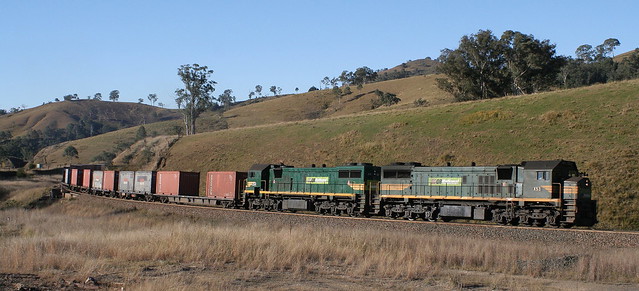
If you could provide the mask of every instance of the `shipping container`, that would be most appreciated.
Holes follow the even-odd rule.
[[[207,172],[206,189],[206,196],[211,198],[229,200],[239,198],[240,193],[244,192],[245,181],[247,177],[247,172]]]
[[[133,192],[134,190],[134,186],[135,172],[133,171],[120,171],[119,174],[118,188],[120,192],[127,193]]]
[[[71,180],[71,169],[69,168],[64,168],[64,170],[63,183],[69,185]]]
[[[93,171],[93,175],[92,184],[91,186],[93,190],[103,190],[103,182],[104,172],[102,171]]]
[[[118,188],[119,184],[118,185],[119,177],[119,172],[117,171],[104,171],[103,174],[104,175],[103,182],[103,189],[101,190],[108,191],[116,191],[120,188]]]
[[[74,186],[78,186],[82,185],[83,177],[83,173],[82,169],[77,169],[76,167],[75,169],[71,169],[71,178],[70,185]]]
[[[92,170],[90,169],[83,169],[82,187],[86,188],[90,188],[91,187],[92,179]]]
[[[156,171],[135,171],[135,178],[134,183],[133,192],[143,194],[150,194],[155,193],[156,179]]]
[[[168,171],[157,171],[156,192],[154,193],[165,195],[176,195],[199,196],[199,186],[200,174],[196,172]]]

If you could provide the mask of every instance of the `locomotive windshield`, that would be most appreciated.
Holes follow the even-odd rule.
[[[500,180],[512,180],[513,168],[511,167],[498,167],[497,170],[497,179]]]

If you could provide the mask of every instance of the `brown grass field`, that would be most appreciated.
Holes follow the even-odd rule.
[[[0,116],[0,131],[10,131],[14,137],[25,134],[30,130],[38,130],[43,131],[48,127],[64,129],[71,123],[77,123],[79,119],[98,121],[104,124],[109,124],[118,128],[133,126],[141,124],[157,122],[163,120],[180,119],[180,115],[177,110],[165,109],[148,105],[128,102],[118,102],[87,100],[77,100],[73,101],[67,101],[55,102],[24,110],[20,112]]]
[[[581,290],[629,290],[639,287],[639,252],[635,249],[618,248],[614,249],[542,244],[533,242],[497,241],[487,239],[463,240],[451,235],[432,236],[402,233],[391,230],[374,235],[363,230],[325,225],[320,226],[242,221],[211,220],[196,216],[184,216],[165,213],[159,210],[105,204],[95,199],[65,199],[49,206],[29,210],[13,206],[0,211],[0,274],[37,274],[38,280],[21,286],[61,286],[59,282],[73,282],[74,287],[134,290],[182,290],[273,289],[282,290],[375,289],[470,290],[573,290],[581,285]],[[43,193],[44,189],[31,189],[33,181],[22,182],[28,189],[12,188],[9,199],[25,201],[37,199],[32,191]],[[82,283],[89,275],[98,281],[98,286],[87,286]],[[2,188],[11,187],[3,180]]]

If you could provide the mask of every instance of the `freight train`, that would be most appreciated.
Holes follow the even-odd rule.
[[[313,211],[321,215],[383,216],[395,218],[449,221],[455,219],[489,221],[501,224],[558,227],[591,226],[596,223],[596,201],[591,199],[591,183],[587,175],[579,172],[574,162],[561,160],[546,161],[529,161],[518,164],[493,166],[424,166],[419,163],[395,163],[381,167],[366,163],[354,163],[333,167],[318,167],[298,168],[282,164],[255,164],[246,172],[207,172],[204,184],[205,193],[200,197],[200,173],[177,171],[107,171],[95,166],[72,166],[64,169],[63,186],[71,191],[129,199],[203,205],[214,205],[233,208],[274,211]]]

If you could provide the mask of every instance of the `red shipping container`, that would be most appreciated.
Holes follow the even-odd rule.
[[[82,187],[86,188],[90,188],[91,187],[92,177],[92,170],[90,169],[85,169],[83,170]]]
[[[103,174],[103,183],[102,187],[104,191],[117,191],[118,185],[118,171],[104,171]]]
[[[199,182],[200,178],[198,172],[167,171],[158,171],[156,178],[156,193],[164,195],[174,195],[199,196]]]
[[[231,199],[239,198],[239,195],[244,191],[245,181],[247,177],[247,172],[207,172],[206,191],[206,196],[211,198],[233,200]]]
[[[71,169],[71,182],[70,184],[74,186],[78,186],[82,185],[83,179],[83,171],[80,169],[76,169],[78,168],[74,169]]]

